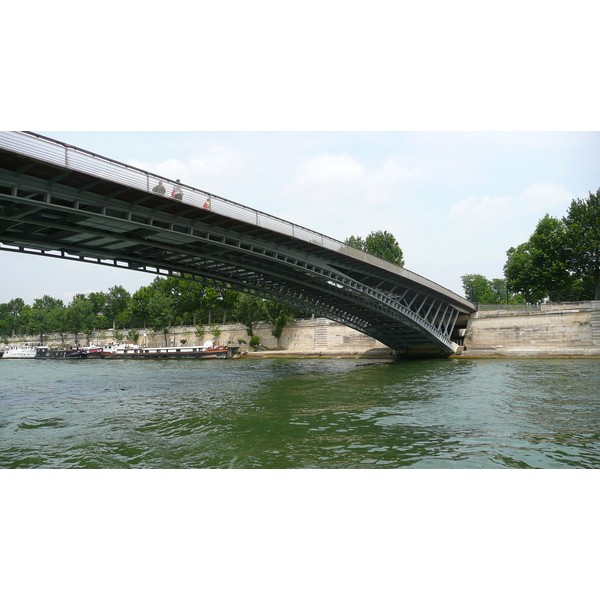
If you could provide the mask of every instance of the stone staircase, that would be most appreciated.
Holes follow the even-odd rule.
[[[314,350],[328,350],[328,319],[322,318],[316,318],[316,325],[314,335]]]
[[[600,346],[600,301],[592,301],[592,310],[590,320],[590,322],[592,333],[591,337],[593,346]]]

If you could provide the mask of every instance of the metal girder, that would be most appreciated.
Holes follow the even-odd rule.
[[[449,355],[457,348],[451,338],[458,319],[465,319],[474,307],[464,299],[414,274],[344,246],[340,243],[274,218],[268,228],[257,225],[269,216],[259,213],[243,219],[224,213],[241,211],[240,206],[210,195],[212,210],[159,196],[142,189],[37,159],[3,148],[0,132],[0,250],[34,253],[174,276],[190,275],[200,281],[227,286],[291,305],[344,324],[369,335],[401,353],[414,348],[429,349],[432,354]],[[215,205],[222,201],[228,204],[216,211]],[[144,173],[148,185],[154,175]]]

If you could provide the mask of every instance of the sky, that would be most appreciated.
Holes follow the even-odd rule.
[[[480,274],[490,279],[502,277],[507,249],[526,241],[545,214],[562,218],[573,198],[585,198],[600,187],[600,132],[372,132],[293,132],[80,131],[35,130],[41,134],[199,188],[343,241],[351,235],[364,237],[373,231],[385,230],[393,234],[404,253],[405,267],[463,296],[461,275]],[[75,294],[106,290],[120,284],[132,293],[155,277],[108,267],[5,252],[0,254],[0,276],[11,283],[0,291],[0,303],[19,297],[29,304],[46,294],[68,303]]]
[[[276,2],[261,0],[251,4],[227,1],[203,7],[201,22],[189,17],[187,4],[174,0],[169,8],[176,21],[177,44],[154,43],[153,32],[162,27],[153,11],[138,10],[137,3],[107,1],[101,11],[77,8],[77,13],[90,11],[85,28],[54,21],[52,41],[33,53],[35,77],[30,77],[21,60],[9,61],[2,68],[12,91],[0,97],[0,130],[30,130],[172,178],[341,240],[383,229],[393,234],[404,252],[405,267],[463,296],[461,275],[480,274],[490,279],[502,277],[508,249],[526,241],[545,214],[562,217],[573,198],[585,198],[600,187],[600,113],[597,109],[596,20],[592,2],[573,0],[567,12],[538,1],[505,2],[501,11],[470,0],[448,3],[427,0],[398,6],[379,0],[369,3],[369,11],[336,0],[308,1],[289,11]],[[152,276],[108,267],[0,252],[1,303],[19,297],[28,303],[46,294],[68,302],[75,293],[102,291],[119,284],[132,292],[152,281]],[[33,20],[24,6],[9,6],[6,18],[12,22],[27,21],[30,44],[22,50],[21,59],[47,36],[46,21],[75,4],[60,0],[50,5],[41,4]],[[19,44],[18,32],[6,32],[7,43]],[[97,43],[109,31],[113,32],[110,44]]]
[[[597,107],[595,15],[592,2],[573,0],[567,12],[537,1],[505,2],[501,12],[471,0],[449,3],[434,1],[397,5],[378,0],[369,3],[369,11],[335,0],[309,0],[289,10],[269,0],[248,4],[231,0],[203,7],[201,19],[185,18],[190,8],[179,0],[170,4],[177,44],[153,43],[153,32],[162,27],[153,11],[139,10],[137,3],[105,2],[102,11],[76,8],[82,19],[89,10],[85,28],[54,20],[61,8],[70,13],[74,3],[59,0],[51,5],[40,4],[35,19],[29,19],[26,7],[10,6],[5,18],[11,22],[27,21],[30,44],[18,55],[23,59],[30,51],[36,68],[33,79],[20,61],[6,61],[3,76],[15,93],[1,95],[0,130],[30,130],[197,187],[339,240],[383,230],[393,233],[404,253],[405,267],[463,296],[461,275],[480,274],[490,279],[502,277],[507,249],[526,241],[544,214],[562,217],[572,199],[586,197],[600,187],[600,116]],[[151,281],[153,276],[108,267],[0,252],[1,303],[19,297],[28,303],[46,294],[68,302],[75,293],[102,291],[119,284],[132,292]],[[52,42],[34,50],[47,34],[46,22],[53,21]],[[6,44],[19,44],[18,32],[6,32]],[[113,32],[110,44],[97,43],[109,31]]]

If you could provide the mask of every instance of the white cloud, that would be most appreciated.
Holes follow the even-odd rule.
[[[360,207],[365,201],[374,202],[383,202],[392,198],[395,187],[411,176],[411,172],[396,161],[388,160],[375,170],[368,170],[353,156],[345,154],[323,154],[315,157],[299,168],[298,173],[291,186],[290,192],[292,196],[316,204],[326,201],[330,206],[347,210]]]
[[[179,179],[185,184],[210,191],[219,185],[222,181],[235,175],[244,163],[244,158],[241,153],[225,145],[216,145],[208,148],[204,152],[194,154],[183,160],[170,158],[159,162],[142,161],[131,159],[127,163],[134,166],[174,180]]]
[[[547,213],[557,217],[562,217],[572,197],[570,193],[558,186],[547,183],[535,183],[515,197],[509,196],[500,196],[493,198],[488,196],[474,197],[462,201],[452,206],[449,214],[451,218],[461,221],[464,225],[473,226],[496,226],[503,222],[534,216],[541,218]],[[556,214],[551,213],[553,209]]]
[[[300,168],[293,185],[298,192],[315,194],[320,195],[323,190],[328,190],[332,187],[341,187],[362,186],[365,174],[363,167],[357,160],[347,154],[338,155],[328,154],[323,154],[312,159]]]
[[[402,183],[413,174],[398,161],[389,159],[370,169],[355,157],[347,153],[338,154],[324,153],[304,162],[297,170],[296,175],[287,190],[291,202],[286,202],[284,211],[279,207],[279,216],[286,219],[323,232],[332,237],[343,239],[349,235],[365,235],[371,230],[385,228],[380,215],[385,211],[398,209],[398,203],[391,204],[399,198]],[[375,207],[383,209],[376,214],[372,211]]]
[[[501,196],[493,198],[487,196],[470,198],[462,201],[450,208],[450,217],[459,221],[466,226],[475,226],[490,225],[506,219],[513,218],[513,213],[514,203],[509,196]]]
[[[409,178],[413,175],[413,172],[399,164],[398,161],[388,160],[382,165],[382,167],[374,172],[371,178],[373,184],[386,185],[390,185],[398,183]]]
[[[517,199],[517,209],[520,214],[531,214],[540,213],[540,218],[553,209],[561,209],[557,214],[551,214],[551,216],[562,217],[566,209],[573,197],[570,193],[558,186],[548,183],[537,183],[532,185],[519,195]]]

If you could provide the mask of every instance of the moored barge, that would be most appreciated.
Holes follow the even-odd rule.
[[[35,358],[42,359],[60,359],[64,358],[77,359],[102,358],[102,347],[78,347],[67,349],[51,348],[47,346],[39,346],[36,351]]]
[[[225,346],[214,346],[210,344],[199,346],[163,347],[142,347],[134,345],[127,345],[112,347],[105,346],[102,351],[103,358],[184,358],[201,359],[216,358],[225,359],[230,358],[237,353],[239,347]]]
[[[1,358],[6,359],[13,359],[34,358],[36,357],[36,353],[38,346],[25,343],[20,346],[11,346],[3,351],[0,355]]]

